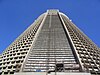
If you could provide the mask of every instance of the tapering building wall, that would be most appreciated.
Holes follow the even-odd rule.
[[[1,54],[0,59],[0,75],[10,74],[14,74],[15,72],[19,72],[19,70],[20,70],[24,60],[25,60],[26,57],[31,47],[34,40],[35,35],[37,31],[37,30],[39,27],[43,19],[44,15],[44,14],[40,16],[32,25],[19,36],[6,50]]]
[[[47,74],[49,74],[55,72],[55,74],[59,75],[58,72],[67,74],[68,73],[77,73],[76,75],[82,74],[87,75],[91,75],[87,73],[98,74],[100,73],[100,51],[98,47],[80,30],[73,24],[67,16],[57,10],[48,10],[47,12],[43,14],[23,33],[0,55],[0,74],[3,75],[13,74],[16,73],[16,75],[20,75],[18,73],[21,75],[21,71],[23,73],[28,73],[28,72],[37,74],[35,73],[39,73],[38,75],[42,74],[43,72]]]
[[[68,30],[70,36],[75,48],[76,52],[77,52],[82,64],[82,65],[86,71],[93,73],[97,73],[100,72],[100,50],[99,49],[87,36],[82,32],[71,22],[66,18],[64,18],[66,17],[62,15],[64,22]]]
[[[54,13],[50,14],[48,13],[43,24],[43,25],[40,30],[38,34],[35,42],[32,47],[31,51],[29,53],[27,60],[26,60],[22,70],[24,72],[34,72],[38,71],[43,72],[53,72],[58,71],[56,72],[63,71],[61,72],[67,71],[65,72],[73,71],[71,72],[78,71],[79,73],[79,65],[73,54],[72,49],[70,45],[68,40],[67,35],[60,20],[60,16],[59,18],[58,13]],[[57,65],[59,66],[63,66],[61,67],[57,67]],[[71,66],[75,66],[74,65],[78,67],[73,67]],[[49,12],[51,12],[50,10]]]

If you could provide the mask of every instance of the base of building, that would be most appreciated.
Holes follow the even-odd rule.
[[[13,74],[16,75],[92,75],[89,73],[72,73],[68,72],[70,73],[66,72],[52,72],[47,74],[46,72],[21,72]]]

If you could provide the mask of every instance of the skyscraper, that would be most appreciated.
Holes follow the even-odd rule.
[[[0,74],[3,75],[15,74],[16,75],[26,75],[30,74],[37,75],[50,75],[48,74],[55,75],[78,75],[85,75],[96,74],[96,75],[100,74],[100,51],[98,47],[82,32],[79,28],[77,28],[67,16],[57,10],[49,10],[45,13],[44,13],[27,29],[8,47],[0,56]]]

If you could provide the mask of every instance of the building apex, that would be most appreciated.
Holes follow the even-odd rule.
[[[49,9],[51,10],[47,10],[47,13],[50,15],[55,15],[60,11],[56,9]]]
[[[51,9],[47,10],[47,12],[59,12],[59,10],[57,9]]]

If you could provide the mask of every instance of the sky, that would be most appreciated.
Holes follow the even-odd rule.
[[[100,47],[100,15],[100,0],[0,0],[0,55],[17,37],[29,26],[34,22],[34,20],[38,18],[38,16],[45,12],[49,9],[58,9],[69,17],[72,21],[78,27],[99,47]]]

